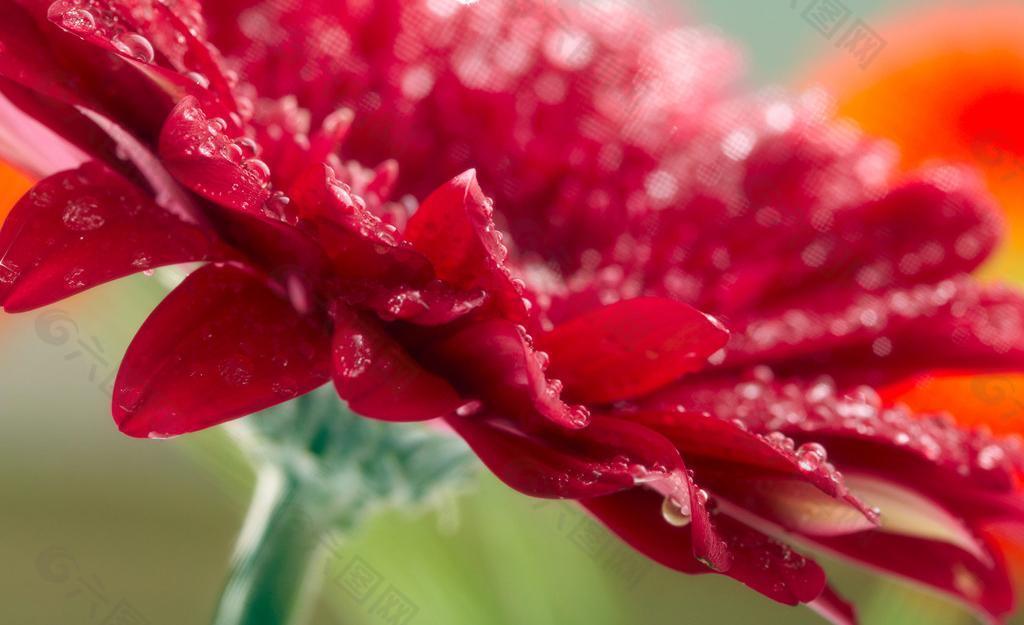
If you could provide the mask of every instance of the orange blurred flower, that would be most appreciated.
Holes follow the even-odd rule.
[[[878,27],[887,40],[887,47],[866,71],[846,55],[837,55],[811,72],[809,83],[823,85],[836,94],[839,114],[857,121],[868,133],[892,138],[904,155],[903,165],[910,169],[934,158],[968,162],[984,171],[989,187],[1005,208],[1011,225],[1011,239],[988,269],[988,276],[1024,281],[1024,66],[1024,3],[1003,1],[963,6],[943,6],[928,10],[919,10]]]

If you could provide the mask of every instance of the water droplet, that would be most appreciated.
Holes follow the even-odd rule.
[[[82,268],[75,268],[64,275],[64,284],[66,288],[71,290],[83,288],[86,284],[82,277],[86,271]]]
[[[259,145],[252,139],[248,137],[243,137],[234,141],[234,142],[242,151],[243,157],[247,159],[255,158],[259,154],[260,150]]]
[[[240,163],[243,158],[242,150],[237,144],[231,143],[221,148],[221,156],[232,163]]]
[[[91,12],[86,9],[81,9],[73,8],[63,13],[61,17],[61,22],[62,26],[72,31],[80,33],[86,33],[93,32],[96,28],[96,23],[95,18]]]
[[[802,445],[795,451],[800,469],[804,471],[814,471],[821,467],[827,458],[827,453],[824,447],[817,443],[810,442]]]
[[[113,37],[111,42],[115,49],[123,54],[143,63],[152,63],[155,57],[155,53],[152,45],[147,38],[137,33],[121,33]]]
[[[245,362],[239,358],[229,358],[218,364],[218,371],[221,377],[228,383],[238,386],[244,386],[250,383],[253,376],[252,372]]]
[[[286,215],[287,207],[290,203],[291,199],[282,192],[276,190],[267,200],[264,205],[264,214],[270,217],[278,219],[283,219]]]
[[[222,133],[227,129],[227,122],[223,118],[217,117],[209,119],[207,123],[209,132],[215,135]]]
[[[691,517],[688,505],[685,510],[671,497],[666,497],[663,501],[661,509],[662,515],[666,522],[675,527],[686,527],[691,521]]]
[[[186,78],[199,86],[204,89],[209,87],[210,83],[209,79],[203,74],[199,72],[194,71],[190,71],[185,74],[185,78]]]
[[[255,158],[251,158],[243,162],[243,167],[256,177],[261,184],[265,184],[270,181],[271,173],[269,166],[263,161]]]
[[[338,362],[338,372],[341,376],[353,379],[362,376],[372,364],[372,356],[370,348],[365,337],[359,334],[354,334],[348,337],[347,345],[337,351],[336,355]]]
[[[468,417],[477,413],[482,407],[482,402],[474,400],[466,403],[460,406],[456,409],[456,415],[462,417]]]
[[[997,467],[1005,458],[1005,452],[1000,446],[992,444],[985,447],[978,453],[977,460],[979,467],[985,470],[991,470]]]
[[[94,198],[84,197],[70,200],[66,206],[62,216],[63,223],[70,229],[81,232],[85,232],[97,230],[105,224],[105,220],[98,203]]]

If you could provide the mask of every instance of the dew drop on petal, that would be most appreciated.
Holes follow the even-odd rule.
[[[257,178],[261,184],[265,184],[270,181],[271,173],[269,166],[262,160],[251,158],[243,162],[243,167]]]
[[[795,451],[800,469],[804,471],[814,471],[821,467],[827,458],[827,453],[824,447],[817,443],[810,442],[802,445]]]
[[[71,290],[83,288],[86,284],[86,283],[82,277],[86,271],[82,268],[74,268],[65,274],[64,279],[64,284],[66,288]]]
[[[245,386],[251,382],[253,375],[251,370],[243,360],[238,358],[228,358],[218,364],[218,372],[223,379],[230,384],[237,386]]]
[[[282,192],[276,191],[267,199],[264,205],[264,213],[269,217],[279,219],[283,219],[286,215],[287,206],[292,202],[289,197]]]
[[[675,527],[686,527],[691,521],[691,515],[688,509],[684,511],[680,505],[671,497],[665,497],[662,504],[661,511],[662,515],[666,522]]]
[[[138,61],[145,63],[152,63],[155,57],[154,48],[147,38],[137,33],[121,33],[113,37],[112,44],[118,51]]]
[[[87,232],[99,229],[106,223],[105,219],[96,200],[88,197],[81,197],[70,200],[66,206],[62,216],[62,221],[69,229],[80,232]]]
[[[240,163],[243,158],[243,154],[242,150],[237,144],[232,143],[225,146],[221,149],[221,156],[232,163]]]
[[[368,370],[372,363],[372,353],[364,335],[356,334],[348,337],[348,345],[337,353],[337,371],[341,376],[352,379],[359,378]]]
[[[209,79],[203,74],[199,72],[194,71],[190,71],[185,74],[185,78],[196,84],[202,88],[209,88],[210,83]]]
[[[227,127],[227,122],[222,118],[216,117],[208,119],[207,126],[210,133],[216,135],[224,132]]]
[[[247,159],[255,158],[259,153],[260,149],[257,143],[252,139],[248,137],[244,137],[233,141],[242,151],[243,157]]]
[[[482,407],[482,403],[476,400],[472,400],[458,407],[455,412],[458,417],[469,417],[479,412]]]
[[[62,26],[72,31],[80,33],[86,33],[93,32],[96,28],[96,20],[92,13],[86,9],[73,8],[61,14],[61,22]]]

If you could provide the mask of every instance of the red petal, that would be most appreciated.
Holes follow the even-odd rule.
[[[395,421],[410,421],[425,420],[449,415],[465,402],[446,381],[427,371],[410,356],[401,345],[388,335],[378,322],[368,319],[344,305],[339,305],[335,307],[335,327],[332,358],[334,382],[339,394],[355,412],[372,418]]]
[[[950,295],[948,304],[903,326],[886,333],[879,342],[862,343],[829,353],[827,363],[819,364],[821,357],[802,360],[785,366],[794,369],[808,366],[827,371],[841,384],[866,384],[881,386],[936,372],[1015,372],[1024,369],[1024,298],[1016,289],[995,285],[981,285],[971,280],[947,281],[939,288]],[[929,358],[920,358],[926,352]]]
[[[97,163],[88,163],[77,170],[58,173],[40,182],[15,206],[0,232],[0,301],[9,312],[18,312],[46,305],[108,281],[163,265],[225,258],[228,252],[211,231],[161,208],[140,190],[116,173]]]
[[[606,306],[564,323],[539,339],[537,347],[549,353],[551,360],[550,374],[564,381],[567,396],[575,401],[590,403],[606,403],[641,396],[706,365],[708,357],[724,347],[729,335],[717,322],[687,305],[667,299],[639,298]]]
[[[398,232],[369,211],[347,186],[337,180],[329,167],[318,165],[309,170],[295,185],[294,199],[300,215],[315,227],[316,234],[329,257],[337,277],[341,280],[346,300],[350,303],[370,307],[386,320],[400,319],[426,325],[446,323],[475,309],[484,302],[485,294],[479,289],[472,292],[461,292],[436,279],[431,263],[407,242],[401,240]]]
[[[1014,590],[1005,564],[997,548],[991,544],[989,549],[993,564],[983,563],[971,554],[949,544],[891,534],[880,530],[838,537],[817,539],[819,544],[860,564],[872,566],[949,594],[996,621],[1001,621],[1012,612],[1014,605]]]
[[[689,387],[682,385],[649,400],[652,405],[669,408],[681,404],[695,411],[705,412],[726,420],[738,420],[751,431],[760,435],[790,437],[798,443],[819,442],[828,450],[828,460],[844,471],[865,471],[899,483],[928,496],[961,515],[990,515],[1006,507],[994,499],[982,506],[978,499],[1009,495],[1017,486],[1018,467],[1024,466],[1020,445],[1011,440],[999,440],[982,431],[957,428],[948,419],[911,414],[903,407],[884,407],[874,392],[867,388],[841,393],[826,379],[811,383],[772,379],[768,373],[761,372],[749,379],[736,383],[730,380],[708,381]],[[673,438],[687,454],[687,437],[682,435]],[[709,441],[721,438],[704,435],[697,440]]]
[[[243,158],[243,152],[221,129],[214,125],[194,97],[186,97],[180,101],[168,117],[160,134],[159,153],[166,166],[179,182],[204,197],[224,206],[247,213],[263,215],[264,204],[270,195],[267,186],[269,176],[262,161]]]
[[[492,320],[474,323],[429,348],[429,353],[449,375],[456,387],[465,394],[482,400],[491,412],[507,417],[534,420],[538,415],[564,427],[579,428],[586,424],[589,414],[583,407],[569,407],[560,397],[561,383],[547,378],[544,373],[544,359],[532,348],[532,341],[522,328],[505,321]]]
[[[780,543],[722,514],[712,516],[716,528],[725,541],[731,556],[731,566],[724,573],[772,599],[790,605],[809,602],[819,597],[825,586],[825,574],[819,566]],[[715,572],[694,558],[690,526],[676,527],[666,522],[661,513],[662,499],[655,493],[638,488],[616,494],[585,501],[585,505],[604,523],[630,545],[654,560],[670,568],[689,573],[708,573]]]
[[[815,534],[840,534],[874,528],[878,523],[878,514],[849,492],[838,472],[823,460],[810,463],[794,445],[793,441],[780,434],[761,436],[748,431],[735,422],[700,413],[674,412],[641,412],[622,415],[648,426],[668,437],[683,453],[697,480],[716,495],[793,531]]]
[[[486,198],[476,180],[475,172],[470,170],[442,186],[425,200],[409,221],[405,234],[407,240],[430,260],[439,278],[462,290],[481,289],[487,292],[503,315],[514,320],[523,320],[526,316],[526,310],[522,301],[521,289],[514,284],[505,263],[507,252],[495,227],[492,216],[493,210],[490,200]]]
[[[491,471],[509,486],[531,496],[554,498],[577,499],[602,496],[635,487],[641,478],[666,477],[685,470],[678,452],[668,440],[649,429],[620,419],[596,417],[587,427],[577,430],[548,427],[529,432],[511,420],[475,414],[464,417],[454,416],[447,418],[450,425],[465,439]]]
[[[293,398],[319,386],[329,379],[328,360],[329,337],[323,329],[297,314],[290,304],[270,289],[263,277],[249,270],[227,265],[208,265],[194,272],[158,306],[135,336],[121,365],[115,385],[113,408],[115,421],[124,433],[138,437],[168,437],[195,431],[246,415]]]
[[[727,276],[720,282],[722,309],[715,305],[711,310],[733,313],[781,306],[792,296],[827,298],[837,289],[862,294],[944,280],[974,270],[993,251],[1003,228],[998,211],[979,180],[967,170],[945,167],[922,173],[889,191],[884,197],[829,213],[816,204],[805,205],[821,213],[807,213],[821,223],[809,232],[792,228],[776,237],[767,237],[773,247],[757,255],[738,248]]]

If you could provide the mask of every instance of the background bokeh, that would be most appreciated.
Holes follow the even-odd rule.
[[[141,276],[95,290],[44,311],[0,318],[0,556],[0,623],[35,625],[136,624],[205,625],[211,615],[253,478],[223,432],[216,430],[169,442],[132,441],[119,435],[109,416],[108,389],[113,373],[133,333],[161,297],[162,287],[151,277]],[[420,625],[496,625],[799,624],[820,622],[810,611],[782,608],[721,577],[680,577],[639,560],[569,505],[531,501],[514,493],[487,475],[460,496],[418,515],[386,513],[337,547],[325,566],[324,584],[312,624],[384,625],[390,622],[381,609],[381,597],[399,597],[413,612],[407,620],[390,621]],[[835,46],[800,16],[809,0],[703,0],[689,9],[748,48],[748,87],[778,83],[797,85],[837,54]],[[955,607],[903,584],[830,563],[840,588],[859,603],[864,624],[872,625],[972,623],[971,617]],[[934,0],[842,0],[851,11],[895,45],[901,33],[885,31],[891,13],[940,4]],[[380,582],[368,596],[353,592],[352,575],[371,575]],[[945,3],[977,8],[987,3],[977,1]]]

